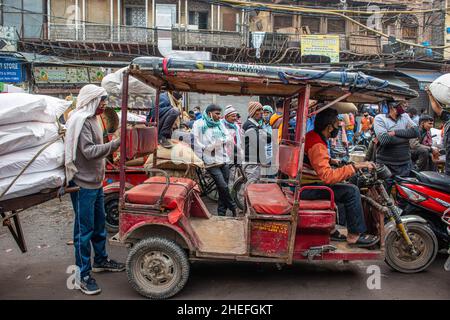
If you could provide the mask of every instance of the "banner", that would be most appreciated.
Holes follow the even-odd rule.
[[[23,76],[22,67],[22,63],[18,60],[11,58],[0,58],[0,82],[13,83],[17,83],[22,82],[24,81]]]
[[[69,84],[100,83],[104,76],[104,72],[103,68],[99,67],[50,67],[45,66],[41,67],[34,67],[33,72],[36,84]]]
[[[338,63],[339,61],[340,46],[339,45],[340,39],[339,35],[301,35],[301,56],[312,55],[326,56],[329,57],[332,63]]]

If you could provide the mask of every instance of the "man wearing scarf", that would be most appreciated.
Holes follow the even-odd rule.
[[[74,232],[74,244],[76,264],[80,271],[80,277],[77,281],[78,288],[84,293],[90,295],[100,293],[101,289],[97,285],[95,280],[91,277],[90,272],[113,271],[125,271],[125,265],[109,259],[105,247],[107,234],[105,227],[104,196],[102,186],[105,175],[105,158],[120,146],[120,137],[107,143],[103,143],[103,134],[96,117],[105,111],[107,94],[104,88],[89,84],[81,89],[77,98],[76,108],[70,115],[66,125],[67,129],[65,137],[65,156],[66,178],[70,186],[76,186],[81,187],[79,191],[70,195],[75,213]],[[91,244],[95,252],[93,268],[91,266]]]
[[[233,106],[229,105],[225,108],[224,117],[221,121],[225,127],[229,132],[233,141],[233,145],[228,148],[228,154],[231,159],[236,163],[237,161],[241,159],[242,147],[241,149],[242,137],[242,130],[237,122],[237,111]]]
[[[223,123],[220,119],[222,109],[214,104],[210,104],[202,114],[202,118],[196,121],[193,126],[194,144],[194,151],[204,162],[208,171],[214,179],[219,194],[218,207],[218,216],[225,216],[228,209],[232,212],[233,216],[237,215],[236,209],[237,207],[231,196],[228,188],[228,184],[230,173],[229,164],[231,161],[227,151],[234,143],[229,131],[225,127]]]

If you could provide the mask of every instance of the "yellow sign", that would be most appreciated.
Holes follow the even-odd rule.
[[[340,40],[339,35],[301,35],[301,56],[310,55],[318,55],[330,57],[331,63],[339,63],[339,44]]]

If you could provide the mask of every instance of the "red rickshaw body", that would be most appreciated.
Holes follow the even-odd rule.
[[[284,131],[279,152],[279,171],[290,178],[250,184],[245,193],[246,209],[245,216],[234,218],[211,215],[200,197],[194,182],[184,178],[169,177],[159,170],[152,170],[163,176],[148,178],[133,174],[125,165],[125,159],[121,159],[120,170],[120,222],[119,241],[131,246],[148,237],[157,237],[169,239],[188,251],[189,260],[228,260],[285,263],[290,264],[297,260],[378,260],[384,257],[382,240],[378,249],[349,248],[346,243],[330,242],[330,232],[334,229],[336,221],[336,208],[333,192],[328,187],[320,187],[330,192],[329,200],[300,201],[300,192],[312,187],[302,187],[300,183],[307,117],[320,111],[310,106],[309,99],[332,101],[327,107],[338,101],[377,103],[386,100],[399,98],[412,98],[416,96],[414,91],[393,85],[385,85],[382,80],[367,77],[363,86],[360,74],[347,73],[344,81],[340,72],[328,72],[296,69],[221,63],[177,60],[147,57],[135,59],[124,76],[122,107],[122,136],[126,135],[128,80],[130,75],[157,89],[155,106],[159,105],[159,91],[164,90],[232,95],[276,96],[285,99],[285,115],[289,113],[291,99],[297,99],[297,128],[294,141],[287,140],[288,116],[284,117]],[[379,227],[379,234],[383,235],[383,212],[371,211],[365,217]],[[123,138],[120,152],[125,155],[127,139]],[[138,151],[152,153],[156,162],[156,148]],[[282,183],[290,183],[295,186],[294,191],[282,186]],[[155,119],[158,119],[158,108],[155,108]],[[128,190],[127,183],[136,186]],[[116,174],[110,178],[117,180]],[[149,125],[158,126],[157,122]]]

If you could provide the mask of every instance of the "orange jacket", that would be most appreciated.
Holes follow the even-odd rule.
[[[328,151],[328,147],[326,142],[323,137],[314,131],[307,132],[305,139],[305,162],[302,174],[302,184],[316,183],[321,182],[325,184],[334,184],[345,181],[356,173],[352,165],[348,165],[335,169],[330,166],[330,157]]]
[[[282,117],[284,116],[276,113],[272,115],[269,121],[270,127],[271,125],[273,129],[277,129],[278,131],[278,143],[280,143],[282,138],[282,132],[283,124]]]

